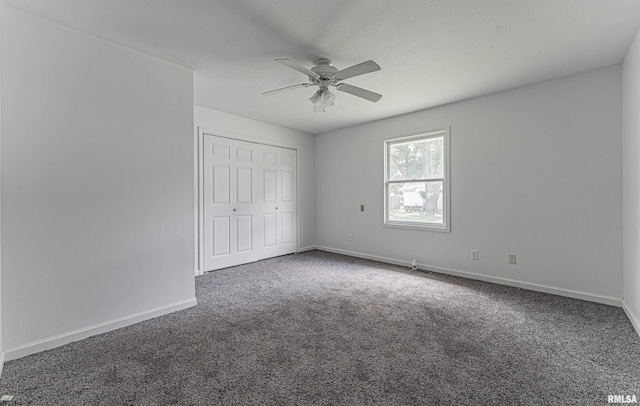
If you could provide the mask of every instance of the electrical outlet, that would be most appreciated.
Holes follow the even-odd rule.
[[[360,206],[360,211],[363,212],[365,211],[365,207],[362,203]]]
[[[349,234],[348,237],[348,241],[353,241],[353,234]]]
[[[514,254],[509,254],[508,257],[508,263],[511,264],[516,264],[516,255]]]
[[[471,259],[474,260],[478,260],[479,258],[479,251],[477,250],[472,250],[471,253]]]

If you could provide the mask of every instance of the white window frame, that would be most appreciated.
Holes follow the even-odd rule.
[[[397,138],[389,139],[384,141],[384,219],[383,226],[387,227],[428,231],[447,232],[451,231],[450,162],[450,127],[444,129],[433,131]],[[389,220],[389,188],[391,184],[398,183],[405,183],[408,179],[391,181],[389,178],[390,162],[390,147],[395,144],[415,140],[415,141],[439,137],[443,137],[443,156],[445,160],[443,167],[443,177],[431,179],[412,179],[409,181],[437,181],[439,180],[443,182],[443,224],[436,223]]]

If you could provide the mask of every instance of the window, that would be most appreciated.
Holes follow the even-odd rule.
[[[450,231],[449,187],[449,129],[412,136],[394,139],[385,141],[385,225],[437,231]]]

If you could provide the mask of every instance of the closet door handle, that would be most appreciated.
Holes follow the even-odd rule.
[[[236,210],[236,208],[233,208],[234,213]]]

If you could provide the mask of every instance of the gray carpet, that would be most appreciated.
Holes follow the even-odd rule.
[[[7,363],[0,384],[0,394],[16,395],[10,405],[219,405],[606,405],[608,394],[640,395],[640,339],[620,308],[432,273],[415,272],[399,267],[316,251],[282,257],[219,271],[195,278],[199,306]]]

